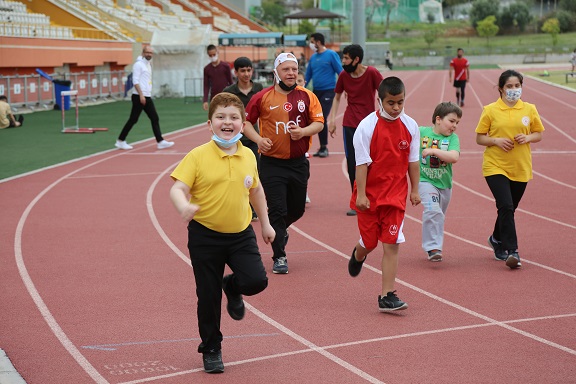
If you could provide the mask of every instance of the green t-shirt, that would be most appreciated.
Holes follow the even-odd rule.
[[[434,147],[447,151],[454,150],[460,152],[460,145],[458,136],[454,133],[449,136],[445,136],[434,133],[433,127],[420,127],[420,181],[428,182],[440,189],[452,188],[452,164],[443,162],[434,156],[428,156],[422,159],[422,149]]]

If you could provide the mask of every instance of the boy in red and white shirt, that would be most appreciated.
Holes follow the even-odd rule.
[[[349,274],[354,277],[359,274],[367,255],[376,248],[379,240],[383,244],[382,268],[382,294],[378,296],[379,311],[384,312],[408,308],[407,304],[396,296],[394,286],[398,264],[399,244],[405,241],[402,231],[408,193],[407,172],[411,183],[409,199],[414,207],[421,202],[418,187],[420,174],[419,165],[419,125],[403,111],[404,106],[405,90],[403,82],[398,77],[388,77],[383,80],[378,88],[379,111],[373,112],[361,121],[354,135],[354,143],[356,162],[356,180],[349,207],[357,210],[358,225],[361,237],[354,249],[348,265]]]

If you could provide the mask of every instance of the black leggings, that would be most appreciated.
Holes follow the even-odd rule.
[[[146,113],[150,120],[152,125],[153,132],[157,142],[161,142],[163,139],[159,124],[159,117],[156,111],[152,97],[146,97],[146,104],[142,105],[140,102],[140,96],[137,94],[132,94],[131,100],[132,102],[132,107],[129,119],[128,120],[122,130],[118,138],[121,141],[125,141],[130,131],[137,122],[142,111]]]
[[[344,146],[346,159],[347,163],[347,167],[349,179],[352,192],[354,187],[355,177],[356,164],[355,157],[355,151],[353,143],[353,138],[356,131],[356,128],[344,126],[343,129]]]
[[[488,185],[495,199],[498,213],[494,228],[493,235],[494,239],[502,242],[503,249],[508,250],[518,250],[518,245],[514,214],[525,191],[528,182],[517,182],[509,179],[503,175],[498,174],[485,177]]]

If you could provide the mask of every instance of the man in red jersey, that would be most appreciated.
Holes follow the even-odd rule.
[[[324,119],[320,102],[313,92],[296,84],[298,72],[298,60],[292,53],[282,53],[275,59],[274,68],[275,84],[259,92],[251,98],[246,109],[246,124],[243,132],[248,138],[257,144],[260,152],[260,178],[267,198],[269,221],[278,235],[272,244],[274,265],[272,273],[283,274],[289,273],[285,249],[288,237],[287,228],[304,215],[308,179],[310,174],[309,169],[309,162],[305,155],[309,148],[311,137],[323,129]],[[253,126],[259,120],[260,135],[256,132]]]
[[[209,101],[217,94],[223,91],[224,88],[232,84],[233,85],[231,69],[228,63],[222,61],[219,57],[217,47],[212,44],[207,46],[207,54],[211,62],[204,67],[203,85],[204,90],[203,97],[203,109],[208,111],[209,105]]]
[[[456,89],[456,94],[457,104],[463,107],[464,105],[465,91],[466,83],[470,80],[469,67],[469,63],[467,59],[463,57],[463,49],[458,47],[457,53],[457,57],[453,58],[450,63],[449,74],[449,81],[452,82],[453,80],[453,85]]]

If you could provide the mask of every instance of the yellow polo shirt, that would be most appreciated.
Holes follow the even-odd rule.
[[[484,108],[475,132],[497,138],[507,138],[514,140],[515,135],[522,133],[527,135],[536,132],[543,132],[544,128],[535,106],[519,100],[514,107],[508,107],[500,97],[497,101],[486,106]],[[519,144],[515,142],[512,150],[506,152],[497,146],[489,146],[485,148],[482,168],[483,176],[502,174],[514,181],[527,182],[532,178],[532,161],[530,144]]]
[[[0,101],[0,129],[8,128],[10,124],[9,115],[12,114],[11,109],[9,104],[3,101]]]
[[[249,190],[257,186],[259,182],[255,156],[252,151],[238,142],[237,152],[233,155],[226,155],[212,140],[210,142],[195,148],[186,155],[171,174],[172,179],[181,181],[190,187],[190,202],[200,207],[193,220],[212,230],[223,233],[237,233],[246,229],[251,222],[252,214],[249,202]]]

